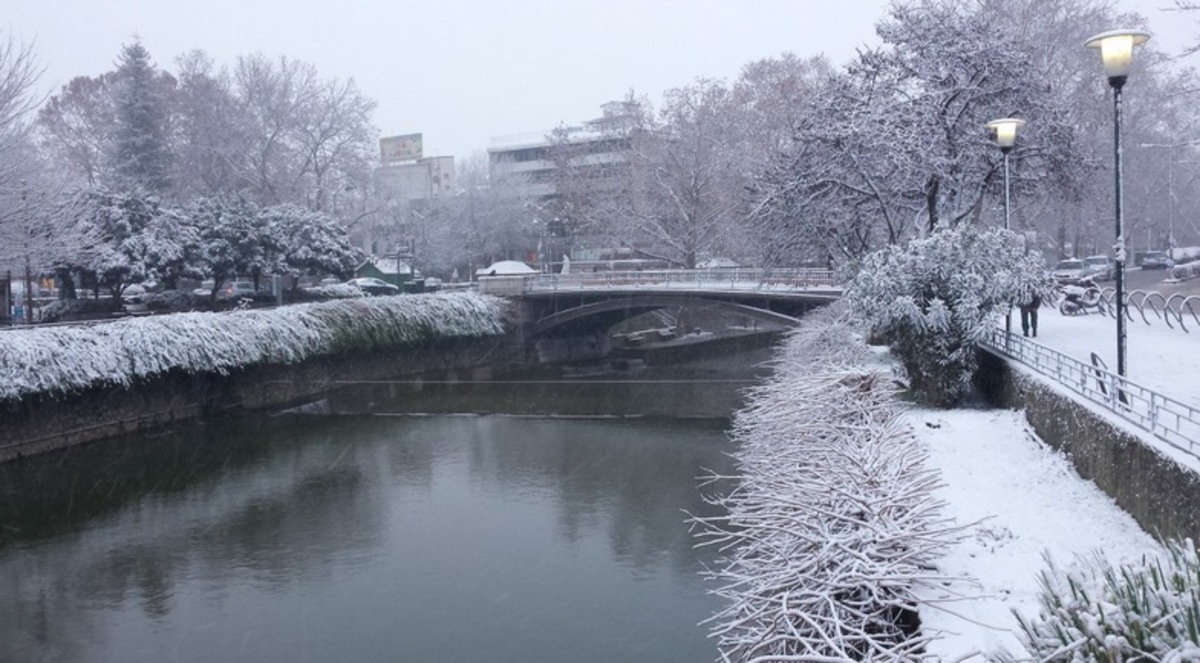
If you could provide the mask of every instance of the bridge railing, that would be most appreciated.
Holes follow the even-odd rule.
[[[1096,358],[1094,364],[1089,364],[1052,349],[1011,334],[1000,328],[992,328],[982,342],[985,347],[996,354],[1018,361],[1094,404],[1113,413],[1183,452],[1195,457],[1200,457],[1200,408],[1169,397],[1107,370]]]
[[[838,287],[830,270],[806,269],[776,270],[739,269],[735,270],[665,270],[618,272],[591,272],[564,274],[541,274],[524,276],[522,286],[522,292],[596,289],[615,289],[645,287],[650,286],[681,289],[788,290]]]

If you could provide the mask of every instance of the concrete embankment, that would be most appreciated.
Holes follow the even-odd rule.
[[[110,437],[237,410],[279,407],[300,402],[348,382],[422,374],[431,374],[464,379],[478,378],[492,368],[520,360],[524,349],[510,336],[438,340],[415,346],[318,357],[294,364],[248,366],[224,374],[175,371],[138,381],[126,387],[94,387],[67,395],[40,394],[0,403],[0,462]]]
[[[1064,394],[1038,377],[1012,368],[1003,360],[982,350],[977,382],[993,405],[1024,409],[1029,424],[1043,441],[1067,455],[1081,476],[1091,481],[1110,496],[1148,532],[1166,538],[1200,540],[1200,474],[1167,456],[1134,434]]]

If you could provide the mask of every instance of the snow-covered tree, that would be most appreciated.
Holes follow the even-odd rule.
[[[576,141],[569,131],[559,136],[554,150],[560,178],[557,184],[563,195],[562,203],[576,226],[614,246],[631,246],[680,266],[692,268],[703,255],[725,252],[739,245],[747,155],[740,141],[742,125],[728,87],[720,81],[701,79],[690,85],[669,90],[657,114],[647,101],[630,94],[623,106],[625,113],[610,120],[599,135]]]
[[[183,260],[181,243],[185,239],[171,227],[158,227],[159,220],[164,211],[158,199],[150,194],[134,192],[117,192],[102,188],[80,190],[66,201],[60,211],[79,232],[96,239],[92,246],[77,246],[76,251],[62,256],[55,264],[56,271],[66,274],[77,273],[95,289],[105,289],[116,302],[128,286],[171,271],[173,265]]]
[[[279,239],[270,232],[269,217],[262,215],[258,207],[242,198],[199,198],[189,204],[183,213],[189,224],[196,229],[198,236],[198,270],[202,276],[213,280],[213,289],[210,295],[213,299],[223,283],[237,277],[254,277],[267,272],[281,249]]]
[[[757,216],[795,256],[816,243],[823,254],[853,258],[884,244],[893,243],[982,216],[984,201],[1000,187],[1000,156],[984,128],[994,118],[1017,115],[1030,122],[1011,158],[1020,162],[1029,183],[1065,176],[1064,164],[1077,164],[1075,131],[1060,94],[1036,76],[1032,54],[1011,25],[981,10],[982,4],[941,0],[916,0],[892,4],[877,28],[883,45],[862,51],[844,72],[827,79],[809,113],[801,120],[794,145],[757,184]]]
[[[28,117],[37,104],[32,94],[40,72],[31,47],[19,44],[10,37],[0,36],[0,191],[15,191],[22,180],[28,177],[22,164],[29,155],[30,136]]]
[[[1022,236],[1012,232],[965,223],[936,230],[927,238],[884,248],[865,257],[855,277],[846,285],[844,299],[851,314],[868,329],[882,337],[905,368],[912,390],[924,401],[938,407],[952,407],[967,393],[976,365],[977,342],[1010,306],[1026,299],[1033,292],[1045,293],[1049,287],[1044,258],[1036,251],[1027,252]]]
[[[272,274],[293,276],[334,274],[341,278],[348,278],[361,261],[361,255],[350,243],[346,232],[335,219],[326,214],[310,211],[294,205],[280,205],[262,209],[259,215],[265,220],[262,224],[273,239],[272,247],[278,251],[270,270]]]
[[[115,177],[114,183],[123,188],[130,189],[139,188],[162,194],[169,188],[173,156],[170,143],[170,103],[169,90],[174,87],[174,79],[158,71],[151,61],[149,51],[138,41],[123,47],[118,62],[116,84],[113,93],[115,119],[109,157],[112,163]]]
[[[35,210],[39,197],[36,192],[41,164],[32,139],[29,119],[35,106],[32,94],[40,72],[31,48],[0,34],[0,269],[26,273],[40,267],[38,228]]]

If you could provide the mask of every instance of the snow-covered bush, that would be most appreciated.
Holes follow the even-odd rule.
[[[1100,554],[1081,562],[1079,569],[1064,572],[1048,557],[1048,568],[1041,573],[1041,611],[1037,618],[1028,619],[1017,613],[1024,645],[1038,661],[1093,661],[1107,663],[1144,660],[1149,661],[1179,662],[1200,660],[1200,560],[1192,540],[1166,542],[1167,558],[1146,557],[1139,563],[1114,567]]]
[[[72,299],[68,300],[54,300],[40,309],[41,321],[46,322],[56,322],[73,319],[77,317],[93,317],[106,316],[121,308],[110,299]]]
[[[321,300],[336,299],[359,298],[367,295],[358,287],[344,283],[333,284],[302,288],[298,290],[297,297],[306,300]]]
[[[144,299],[147,309],[158,312],[179,312],[186,311],[207,306],[209,298],[204,296],[198,296],[188,291],[169,290],[161,292],[147,294]]]
[[[941,519],[942,504],[930,495],[938,479],[925,465],[925,451],[901,417],[889,370],[873,356],[847,325],[831,323],[829,313],[811,313],[777,358],[774,378],[750,394],[748,407],[736,416],[733,436],[738,444],[736,486],[728,495],[711,498],[728,509],[728,516],[692,520],[702,543],[717,547],[724,555],[707,575],[721,586],[715,590],[729,605],[708,620],[724,661],[778,660],[833,661],[869,660],[918,661],[927,638],[920,635],[915,610],[919,585],[939,581],[929,570],[958,534]]]
[[[867,328],[882,336],[904,367],[916,396],[932,406],[953,407],[969,389],[971,376],[976,368],[976,344],[990,325],[1012,305],[1028,300],[1035,291],[1047,297],[1051,284],[1041,255],[1035,251],[1026,252],[1019,234],[964,223],[956,228],[939,230],[926,239],[915,240],[906,245],[890,247],[867,256],[845,290],[845,300],[852,315]]]
[[[315,356],[412,344],[436,339],[495,335],[503,332],[503,301],[473,292],[331,301],[260,310],[172,314],[126,319],[102,325],[34,328],[0,334],[0,400],[16,399],[37,393],[61,394],[96,386],[123,385],[172,371],[224,373],[250,365],[299,362]]]

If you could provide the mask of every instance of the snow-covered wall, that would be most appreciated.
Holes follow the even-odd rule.
[[[1200,540],[1200,475],[1161,453],[1135,435],[1060,392],[1037,376],[1011,369],[1002,359],[981,350],[980,380],[987,385],[985,390],[995,405],[1023,409],[1027,420],[1041,439],[1070,458],[1082,478],[1090,480],[1106,493],[1146,531],[1167,538]]]
[[[139,380],[177,371],[188,373],[224,372],[253,365],[297,363],[317,356],[412,344],[440,339],[500,335],[503,331],[503,300],[472,293],[367,298],[298,305],[271,309],[208,313],[188,313],[128,319],[102,325],[34,328],[0,333],[0,400],[11,400],[44,393],[62,395],[97,386],[127,386]]]
[[[294,306],[271,310],[184,314],[136,319],[89,327],[47,328],[0,333],[0,388],[7,397],[0,398],[0,461],[228,409],[277,406],[318,394],[345,380],[380,379],[437,370],[449,370],[520,358],[520,347],[504,335],[504,301],[471,293],[372,298]]]

